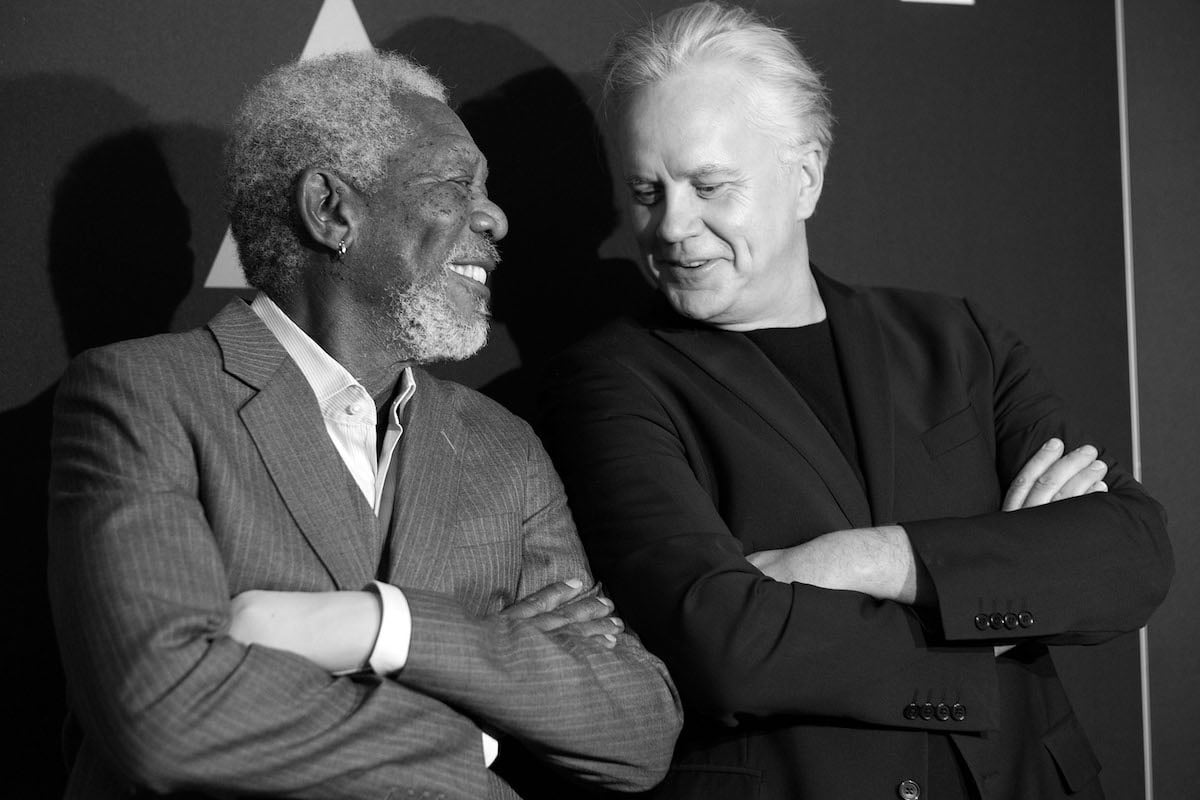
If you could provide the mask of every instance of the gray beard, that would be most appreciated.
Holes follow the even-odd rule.
[[[449,298],[448,276],[441,271],[425,281],[405,287],[389,287],[387,304],[383,322],[387,333],[386,347],[404,361],[415,363],[463,360],[479,351],[487,341],[489,313],[486,300],[478,297],[475,308],[465,314],[458,309]]]

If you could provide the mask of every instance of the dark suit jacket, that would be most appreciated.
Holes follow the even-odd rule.
[[[1071,710],[1044,645],[1098,642],[1142,625],[1164,595],[1173,567],[1161,509],[1123,469],[1113,466],[1108,492],[1012,513],[998,513],[1003,491],[1029,456],[1052,435],[1073,447],[1087,442],[1069,422],[1021,343],[964,301],[909,291],[852,288],[818,276],[845,382],[866,491],[833,440],[788,381],[747,338],[666,315],[648,325],[620,324],[569,352],[551,371],[544,398],[544,439],[562,476],[593,567],[643,641],[667,663],[684,699],[687,720],[662,797],[895,798],[902,780],[927,785],[930,735],[950,735],[985,798],[1098,796],[1097,764]],[[771,581],[748,563],[743,554],[794,545],[831,530],[901,522],[932,577],[938,605],[930,613],[856,593]],[[1023,644],[997,660],[991,645],[1015,642]]]
[[[127,796],[129,789],[328,798],[516,797],[483,763],[480,728],[511,740],[592,784],[646,788],[664,769],[679,723],[677,702],[661,664],[626,635],[616,649],[484,616],[557,579],[590,576],[556,475],[529,427],[475,392],[419,372],[405,422],[395,514],[396,537],[383,575],[405,590],[414,623],[408,664],[393,679],[335,678],[301,657],[259,646],[244,647],[226,636],[230,597],[248,589],[319,591],[361,588],[378,574],[379,523],[329,440],[315,398],[296,365],[244,302],[234,301],[203,330],[130,342],[87,353],[70,366],[57,399],[51,486],[50,588],[73,707],[85,733],[68,797]]]

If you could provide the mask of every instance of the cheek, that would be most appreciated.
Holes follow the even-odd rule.
[[[638,240],[644,242],[653,238],[655,216],[651,208],[638,204],[631,204],[630,221],[634,233]]]
[[[450,189],[440,189],[428,193],[408,206],[400,222],[402,230],[421,231],[421,239],[435,239],[454,234],[466,225],[468,217],[467,205],[460,193]]]

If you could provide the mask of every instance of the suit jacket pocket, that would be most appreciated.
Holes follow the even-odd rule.
[[[1071,793],[1078,792],[1098,777],[1100,764],[1076,718],[1072,714],[1054,725],[1043,738],[1043,742],[1056,764],[1065,784]]]
[[[920,438],[930,458],[934,459],[972,440],[980,435],[980,428],[972,406],[968,406],[927,430]]]

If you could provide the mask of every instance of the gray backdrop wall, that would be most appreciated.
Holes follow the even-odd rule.
[[[1200,665],[1190,612],[1197,605],[1194,487],[1197,323],[1197,198],[1200,5],[1191,0],[1140,2],[1123,13],[1098,0],[981,0],[973,7],[902,3],[897,0],[764,0],[754,5],[792,29],[827,75],[838,120],[824,198],[811,227],[814,260],[842,280],[897,284],[974,296],[1024,336],[1077,414],[1128,464],[1139,434],[1145,482],[1168,506],[1180,569],[1170,600],[1150,628],[1155,781],[1160,798],[1183,798],[1200,782],[1193,681]],[[44,479],[49,396],[70,354],[106,341],[200,324],[236,292],[203,287],[224,232],[218,171],[223,127],[247,85],[268,68],[300,55],[322,0],[127,0],[119,4],[9,0],[0,10],[0,172],[8,179],[0,298],[0,433],[8,444],[0,466],[12,556],[5,568],[6,670],[24,740],[6,774],[31,796],[54,791],[61,690],[44,604]],[[504,265],[496,275],[496,335],[480,357],[444,370],[526,412],[536,369],[554,349],[643,297],[596,99],[595,64],[613,31],[672,5],[660,0],[530,0],[497,4],[460,0],[356,0],[372,43],[410,53],[439,71],[492,164],[492,194],[511,216]],[[1105,767],[1102,778],[1111,797],[1144,796],[1138,639],[1131,635],[1101,647],[1064,651],[1057,660]],[[1132,385],[1127,328],[1117,34],[1119,21],[1127,29],[1138,382]],[[1141,400],[1139,416],[1131,417],[1131,385]]]

